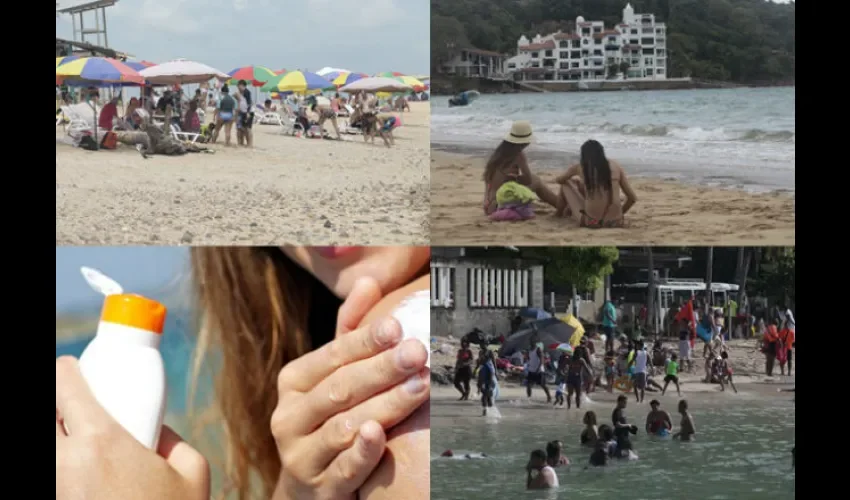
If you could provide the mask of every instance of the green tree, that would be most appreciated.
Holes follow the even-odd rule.
[[[595,290],[602,285],[605,277],[613,273],[613,266],[620,256],[617,247],[531,247],[522,249],[523,255],[545,259],[545,280],[554,285],[571,285],[577,292],[583,292]]]

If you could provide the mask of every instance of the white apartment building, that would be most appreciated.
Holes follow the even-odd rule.
[[[531,41],[523,35],[517,42],[517,55],[505,61],[505,71],[519,81],[567,81],[604,80],[609,76],[615,79],[641,79],[662,80],[667,78],[667,60],[666,25],[656,21],[654,14],[636,14],[628,3],[623,10],[622,22],[614,27],[606,29],[603,21],[587,21],[580,15],[576,20],[576,33],[559,32],[543,36],[538,34]],[[609,69],[614,65],[624,67],[623,62],[628,65],[625,75],[618,71],[609,75]]]

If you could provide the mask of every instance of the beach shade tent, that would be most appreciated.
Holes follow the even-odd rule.
[[[334,85],[339,88],[357,81],[368,77],[368,75],[360,73],[342,73],[336,77],[331,80]]]
[[[519,310],[518,315],[522,318],[527,318],[537,320],[545,319],[553,317],[552,315],[546,311],[538,308],[525,307]]]
[[[564,322],[557,318],[546,318],[548,319],[537,320],[527,323],[518,331],[508,337],[504,342],[499,352],[499,357],[508,357],[516,352],[530,349],[532,337],[536,333],[538,343],[542,343],[545,348],[554,345],[569,343],[577,329],[573,326]]]
[[[331,90],[335,88],[333,84],[322,76],[314,73],[299,71],[291,71],[277,76],[262,86],[260,90],[266,92],[277,92],[282,93],[286,92],[305,93],[309,91],[324,90]]]
[[[244,80],[255,87],[260,87],[270,80],[277,76],[275,72],[268,68],[260,66],[244,66],[246,67],[236,68],[228,73],[231,78],[228,83],[235,86],[239,80]]]
[[[352,83],[344,86],[339,89],[344,92],[352,93],[361,91],[378,93],[379,92],[404,92],[411,91],[412,87],[396,79],[383,77],[370,77],[363,78]]]
[[[144,69],[138,73],[148,82],[153,85],[176,85],[202,83],[207,82],[212,79],[227,80],[231,76],[227,74],[204,64],[184,59],[176,59]]]
[[[414,92],[421,92],[427,89],[426,85],[421,81],[415,78],[408,76],[399,76],[394,78],[408,85],[412,88]]]

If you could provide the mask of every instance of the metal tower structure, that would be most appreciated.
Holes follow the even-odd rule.
[[[72,20],[74,41],[94,45],[100,47],[109,48],[108,42],[106,16],[106,9],[116,4],[118,0],[98,0],[57,10],[57,14],[71,14]],[[91,26],[91,16],[86,15],[92,11],[94,14],[94,18],[93,26]],[[86,24],[87,16],[90,24]]]

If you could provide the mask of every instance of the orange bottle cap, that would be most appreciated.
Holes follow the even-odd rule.
[[[167,311],[166,307],[159,302],[134,294],[118,294],[106,296],[100,320],[153,332],[157,334],[162,333]]]

